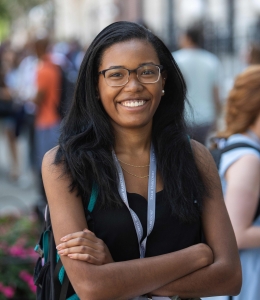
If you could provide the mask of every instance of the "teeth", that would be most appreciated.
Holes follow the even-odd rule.
[[[127,101],[121,102],[122,105],[128,107],[136,107],[144,105],[146,102],[145,100],[135,100],[133,101]]]

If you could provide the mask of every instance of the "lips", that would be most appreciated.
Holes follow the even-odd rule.
[[[138,107],[142,106],[146,104],[147,100],[127,100],[120,102],[121,105],[127,107]]]

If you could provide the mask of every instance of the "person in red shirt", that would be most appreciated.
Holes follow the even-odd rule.
[[[37,105],[35,121],[35,140],[36,162],[36,166],[37,172],[41,173],[41,165],[42,159],[45,153],[58,144],[60,117],[58,111],[58,107],[60,99],[61,77],[59,67],[52,62],[50,56],[47,51],[49,43],[48,38],[35,40],[35,49],[38,59],[39,59],[36,74],[36,80],[37,92],[33,102]],[[45,199],[44,189],[41,187],[42,194]]]

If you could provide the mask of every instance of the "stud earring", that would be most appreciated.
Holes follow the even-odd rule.
[[[162,96],[166,95],[165,94],[165,91],[163,89],[162,91]]]

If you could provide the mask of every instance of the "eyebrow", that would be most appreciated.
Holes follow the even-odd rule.
[[[123,68],[127,68],[125,66],[119,65],[117,66],[111,66],[107,69]],[[155,63],[153,62],[147,62],[139,64],[138,68],[139,67],[144,66],[144,65],[151,64],[155,65]]]

